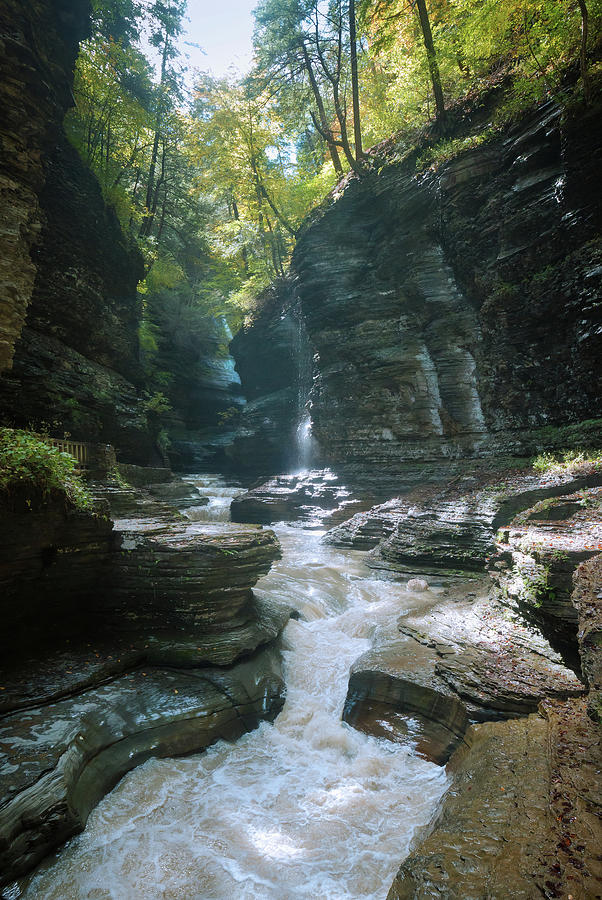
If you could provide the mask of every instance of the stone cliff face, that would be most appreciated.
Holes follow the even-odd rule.
[[[0,498],[0,611],[5,626],[0,641],[0,889],[26,872],[63,840],[83,829],[89,812],[129,769],[149,758],[199,752],[219,739],[232,740],[278,713],[285,697],[279,656],[273,645],[291,615],[292,609],[252,588],[281,553],[275,533],[256,527],[226,526],[218,532],[209,523],[205,532],[176,515],[186,483],[162,483],[163,493],[173,495],[174,505],[153,500],[147,491],[104,486],[114,505],[123,504],[127,519],[108,519],[108,507],[97,502],[96,514],[75,509],[59,490],[47,496],[21,492]],[[199,494],[188,505],[203,505]],[[163,474],[147,470],[146,477]]]
[[[24,4],[16,0],[4,0],[0,5],[0,145],[0,275],[0,370],[10,367],[14,351],[14,344],[21,331],[32,291],[36,270],[30,252],[40,230],[43,219],[38,196],[44,181],[42,156],[53,144],[60,130],[64,112],[71,103],[70,78],[79,42],[86,32],[89,0],[44,2],[37,0]]]
[[[205,342],[201,342],[195,335],[179,329],[160,337],[156,364],[158,369],[172,373],[172,379],[165,391],[173,410],[165,420],[170,440],[169,456],[172,466],[182,471],[212,470],[222,467],[224,462],[224,447],[232,437],[232,427],[244,402],[239,376],[235,369],[235,361],[227,351],[232,334],[225,318],[219,316],[212,319]]]
[[[327,460],[348,479],[373,487],[387,483],[395,487],[450,475],[463,467],[462,459],[528,455],[556,444],[555,427],[598,416],[600,335],[599,293],[602,276],[600,232],[602,221],[595,162],[600,159],[598,108],[574,121],[549,104],[527,118],[503,137],[488,140],[435,169],[416,173],[415,157],[349,181],[344,191],[319,214],[301,237],[292,261],[297,291],[311,343],[315,347],[317,373],[311,397],[312,427]]]
[[[0,414],[9,423],[23,426],[44,424],[54,431],[68,430],[74,438],[113,442],[126,458],[148,461],[153,452],[146,416],[138,398],[142,375],[138,360],[137,330],[139,315],[136,286],[143,274],[141,256],[126,243],[114,213],[106,207],[97,183],[68,142],[61,127],[65,111],[72,102],[70,84],[79,41],[86,35],[89,3],[43,2],[20,4],[6,1],[0,5],[4,46],[2,87],[4,108],[0,176],[3,193],[3,288],[0,309],[0,367],[6,370],[0,382]]]

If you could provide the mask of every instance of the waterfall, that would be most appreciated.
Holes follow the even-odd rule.
[[[298,301],[293,310],[294,331],[293,336],[293,346],[294,356],[297,368],[297,399],[294,438],[294,453],[292,463],[292,467],[295,472],[304,472],[309,470],[316,461],[317,457],[317,445],[312,433],[312,423],[310,411],[310,395],[313,382],[313,355],[300,304]]]

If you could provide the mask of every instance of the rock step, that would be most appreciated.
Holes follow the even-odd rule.
[[[414,839],[412,851],[400,867],[386,900],[466,900],[470,898],[533,900],[537,897],[571,897],[575,900],[586,900],[599,896],[602,888],[602,860],[599,843],[600,787],[595,773],[599,766],[599,736],[587,715],[585,700],[545,701],[545,718],[535,713],[526,718],[472,726],[464,743],[447,768],[454,780],[433,823]]]

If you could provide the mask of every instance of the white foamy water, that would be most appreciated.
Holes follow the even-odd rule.
[[[203,475],[197,474],[182,477],[184,481],[188,483],[198,491],[200,497],[208,498],[209,502],[205,505],[186,508],[182,512],[191,522],[226,522],[230,520],[230,505],[233,498],[245,492],[244,488],[236,487],[226,484],[221,476],[210,474]]]
[[[416,827],[428,821],[446,785],[444,770],[414,755],[411,748],[363,735],[340,721],[350,663],[370,646],[375,633],[392,630],[402,609],[423,602],[399,584],[377,581],[364,564],[361,554],[321,546],[318,534],[283,525],[277,528],[285,556],[260,583],[261,589],[296,605],[305,620],[289,622],[285,634],[286,705],[278,718],[232,744],[220,742],[200,756],[148,762],[125,777],[91,815],[85,832],[61,851],[56,862],[36,875],[25,895],[30,900],[222,900],[338,900],[383,899]]]

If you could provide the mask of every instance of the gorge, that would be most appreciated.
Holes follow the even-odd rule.
[[[589,90],[578,88],[583,71],[568,66],[562,87],[499,118],[515,84],[507,66],[494,67],[481,87],[448,105],[443,133],[438,122],[377,142],[293,228],[281,209],[268,153],[264,181],[252,184],[273,277],[267,286],[252,271],[254,241],[226,243],[240,224],[242,187],[228,183],[227,222],[214,223],[189,171],[157,175],[155,198],[130,207],[125,215],[105,133],[103,171],[87,164],[69,126],[76,58],[102,19],[98,46],[114,50],[118,29],[103,4],[77,0],[0,0],[0,192],[0,511],[0,649],[0,897],[23,898],[366,898],[591,898],[602,896],[600,805],[602,478],[600,395],[602,253],[599,39],[594,29]],[[149,124],[143,134],[163,147],[163,169],[175,128]],[[232,297],[254,293],[252,308],[219,307],[218,288]],[[167,3],[153,8],[164,28],[164,69],[171,54]],[[287,262],[276,226],[283,218],[295,236]],[[210,119],[207,85],[196,92],[202,129]],[[244,286],[231,278],[234,257]]]

